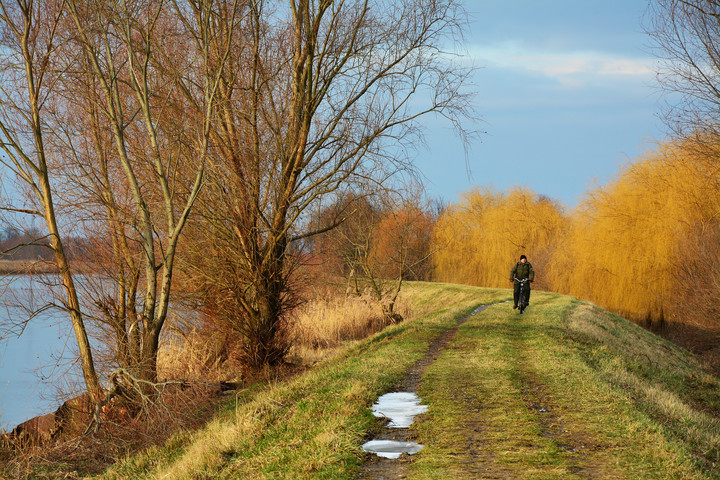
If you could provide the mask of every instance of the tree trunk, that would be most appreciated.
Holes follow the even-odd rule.
[[[161,328],[150,326],[143,331],[143,337],[141,354],[141,358],[138,367],[138,376],[140,379],[155,383],[158,379],[157,374],[157,356],[159,345],[159,339]]]
[[[67,304],[79,350],[80,359],[83,375],[88,393],[93,401],[99,401],[103,395],[94,366],[92,352],[82,317],[77,292],[57,226],[49,183],[46,175],[40,180],[43,188],[45,217],[49,232],[51,247],[53,249],[61,278],[66,291]]]
[[[284,239],[274,247],[265,267],[259,274],[256,284],[257,296],[256,300],[257,306],[256,312],[251,313],[252,332],[246,347],[246,353],[249,363],[255,367],[279,364],[287,352],[288,344],[282,336],[282,317],[284,312],[283,297],[287,289],[285,274],[285,243]]]

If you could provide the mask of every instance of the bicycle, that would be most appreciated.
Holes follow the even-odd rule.
[[[530,278],[526,278],[521,280],[517,278],[513,278],[514,281],[519,283],[520,287],[519,286],[518,299],[518,308],[521,315],[526,307],[527,307],[525,291],[526,285]]]

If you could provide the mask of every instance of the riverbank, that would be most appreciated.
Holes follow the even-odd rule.
[[[59,273],[56,263],[52,260],[12,260],[0,259],[0,275],[17,275],[40,274],[55,274]],[[72,261],[72,268],[76,274],[89,274],[96,270],[92,262],[84,261]]]
[[[47,274],[57,273],[58,271],[56,264],[54,262],[46,260],[0,260],[0,275],[13,275],[36,274],[42,273]]]
[[[623,319],[572,297],[534,291],[529,309],[522,316],[507,303],[512,291],[427,283],[410,283],[404,292],[414,314],[367,339],[345,344],[311,369],[293,376],[248,385],[222,401],[198,428],[184,428],[165,442],[124,458],[97,477],[102,479],[271,478],[361,478],[373,456],[361,447],[384,429],[384,421],[375,418],[369,407],[384,393],[407,389],[409,380],[428,409],[407,431],[407,439],[424,446],[417,455],[401,457],[402,473],[408,479],[476,478],[619,479],[717,479],[720,426],[720,380],[706,371],[692,354]],[[78,464],[53,465],[52,473],[65,478],[83,478],[94,473]],[[393,478],[394,465],[373,463],[373,473],[380,467],[384,478]],[[413,369],[422,359],[420,374]],[[481,311],[477,306],[495,304]]]

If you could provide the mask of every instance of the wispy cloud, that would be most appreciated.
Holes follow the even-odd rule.
[[[653,73],[652,61],[646,58],[637,58],[623,57],[606,52],[584,51],[548,51],[523,47],[516,43],[509,42],[495,45],[475,46],[470,49],[470,53],[477,63],[488,68],[498,68],[524,71],[541,74],[548,77],[554,78],[565,84],[580,85],[590,82],[593,77],[597,78],[608,76],[647,76]]]

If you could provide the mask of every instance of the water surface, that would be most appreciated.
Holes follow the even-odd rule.
[[[393,392],[381,396],[373,406],[372,410],[375,416],[388,418],[390,421],[387,426],[390,428],[407,428],[412,425],[415,416],[426,412],[429,408],[425,405],[422,405],[420,399],[415,393],[407,392]]]
[[[27,318],[27,313],[18,307],[14,307],[20,300],[38,305],[49,301],[49,289],[33,281],[31,276],[17,276],[8,284],[3,283],[0,289],[0,429],[10,430],[20,423],[33,417],[53,411],[63,402],[55,398],[58,385],[73,382],[66,374],[75,339],[69,319],[65,313],[55,309],[48,310],[32,319],[18,337],[19,331],[8,332],[11,322]]]

